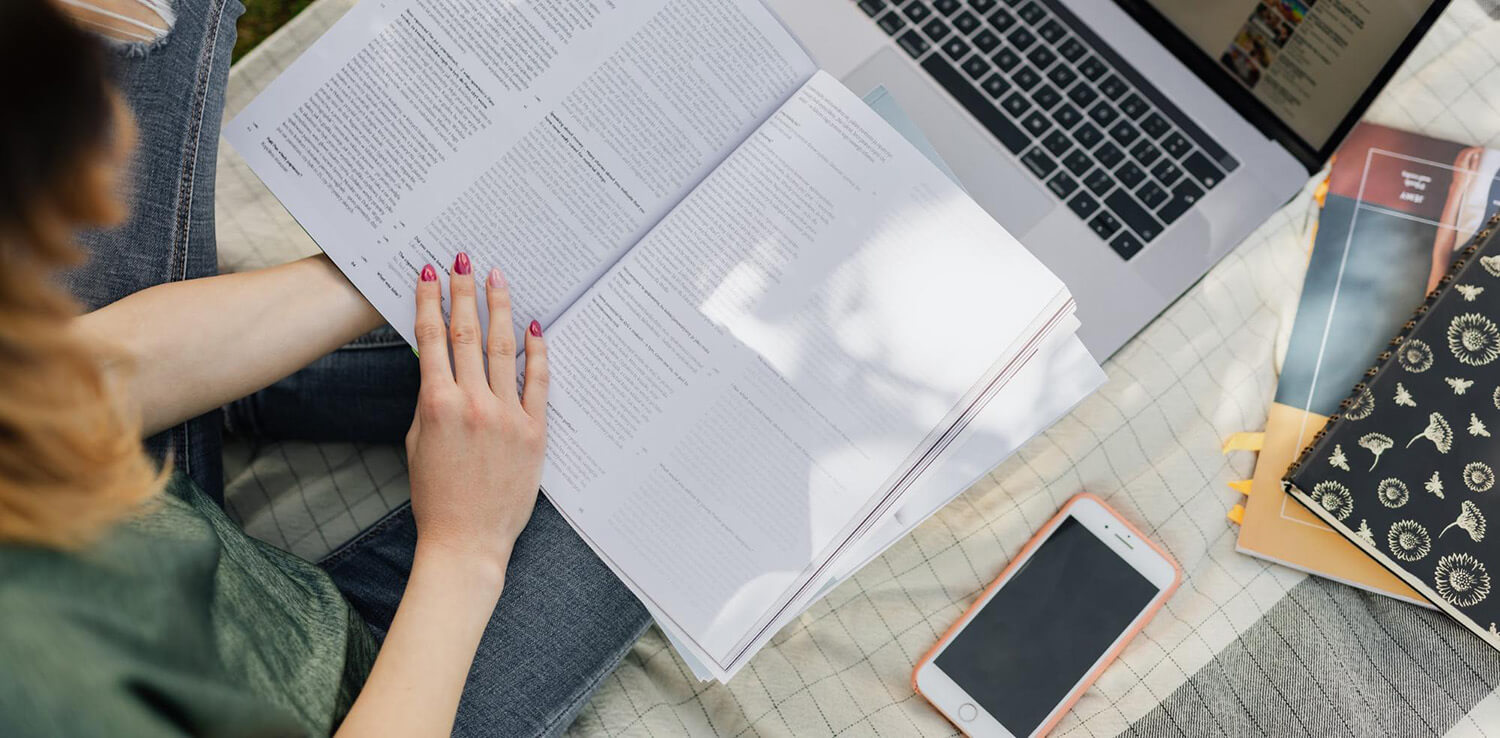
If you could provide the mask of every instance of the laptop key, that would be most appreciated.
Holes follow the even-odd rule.
[[[1115,170],[1115,175],[1119,182],[1127,188],[1133,189],[1146,179],[1146,173],[1134,163],[1128,161]]]
[[[1001,104],[1003,108],[1013,116],[1018,118],[1024,114],[1031,106],[1030,100],[1026,98],[1022,92],[1018,91],[1012,93],[1003,100]]]
[[[1109,244],[1116,253],[1124,259],[1128,260],[1141,250],[1144,246],[1138,238],[1128,231],[1122,231],[1109,241]]]
[[[1104,204],[1132,231],[1148,242],[1159,234],[1162,225],[1124,189],[1116,189],[1104,199]]]
[[[1102,63],[1097,57],[1091,56],[1078,65],[1079,72],[1086,78],[1090,80],[1097,80],[1108,71],[1107,66]]]
[[[1033,26],[1041,22],[1046,15],[1045,11],[1034,1],[1029,1],[1019,7],[1017,11],[1018,15],[1029,24]]]
[[[1070,104],[1065,103],[1053,111],[1053,118],[1063,129],[1071,129],[1081,120],[1083,116],[1075,107]]]
[[[1170,128],[1170,124],[1159,113],[1153,112],[1140,122],[1141,129],[1152,139],[1160,139]]]
[[[1089,111],[1089,115],[1098,125],[1107,127],[1113,123],[1118,117],[1118,112],[1106,101],[1101,100],[1093,107]]]
[[[993,73],[983,81],[981,85],[985,91],[994,99],[998,99],[1010,89],[1010,84],[1004,77],[997,73]]]
[[[990,67],[982,55],[971,55],[962,63],[962,68],[969,77],[977,81],[982,78],[989,72]]]
[[[898,39],[898,44],[913,57],[919,57],[930,49],[930,43],[917,31],[914,29],[905,32]]]
[[[1038,45],[1026,56],[1038,70],[1046,70],[1056,59],[1056,54],[1048,46]]]
[[[1166,151],[1175,159],[1179,159],[1192,149],[1190,142],[1183,135],[1180,131],[1173,131],[1162,143]]]
[[[1122,146],[1130,146],[1139,136],[1139,130],[1137,129],[1127,121],[1122,119],[1117,122],[1110,130],[1111,137]]]
[[[1185,179],[1173,189],[1171,198],[1156,211],[1164,224],[1170,224],[1176,220],[1194,205],[1203,196],[1203,191],[1191,179]]]
[[[954,36],[942,44],[943,51],[952,59],[956,61],[963,58],[971,51],[971,47],[960,36]]]
[[[990,54],[1000,45],[1001,41],[999,37],[990,29],[987,28],[982,30],[971,39],[974,44],[982,54]]]
[[[886,5],[885,0],[859,0],[858,6],[872,18],[878,15],[885,9]]]
[[[1025,26],[1018,26],[1009,34],[1008,38],[1011,44],[1015,46],[1018,50],[1024,52],[1035,43],[1036,38]]]
[[[975,11],[981,14],[987,13],[996,6],[996,0],[969,0],[970,7]]]
[[[945,15],[951,15],[956,12],[962,7],[962,3],[958,0],[932,0],[932,5],[935,10]]]
[[[883,15],[876,23],[889,35],[894,35],[900,31],[905,27],[905,23],[900,14],[896,10],[891,10]]]
[[[1012,73],[1012,80],[1019,88],[1029,91],[1035,87],[1041,80],[1040,75],[1034,70],[1029,67],[1024,67]]]
[[[1039,111],[1034,111],[1027,116],[1022,122],[1023,127],[1030,133],[1034,139],[1039,137],[1051,127],[1050,121]]]
[[[982,124],[985,128],[1013,154],[1019,154],[1030,142],[1030,137],[995,108],[992,102],[965,80],[948,62],[936,55],[927,58],[922,64],[923,69]],[[993,79],[1004,81],[996,75],[992,75]]]
[[[907,5],[904,12],[908,19],[914,24],[919,24],[928,18],[931,14],[931,10],[927,6],[920,2],[912,2]]]
[[[1106,167],[1112,169],[1116,167],[1125,157],[1124,153],[1117,147],[1113,143],[1105,142],[1094,151],[1094,155],[1097,160]]]
[[[1057,47],[1059,52],[1068,61],[1076,63],[1087,51],[1087,47],[1075,37],[1070,37]]]
[[[1068,91],[1069,98],[1080,108],[1086,108],[1097,99],[1098,95],[1090,85],[1086,84],[1077,84]]]
[[[1066,34],[1066,29],[1056,18],[1052,18],[1038,28],[1038,34],[1050,43],[1055,44],[1059,42]]]
[[[1013,50],[1008,47],[1004,47],[991,58],[997,66],[1004,71],[1009,72],[1014,69],[1021,60],[1018,54]]]
[[[1080,177],[1086,174],[1093,165],[1092,159],[1082,150],[1075,149],[1074,151],[1062,159],[1062,164],[1075,175]]]
[[[1077,78],[1077,73],[1065,64],[1057,64],[1050,69],[1047,73],[1048,78],[1060,89],[1067,89]]]
[[[1047,181],[1048,188],[1061,199],[1065,200],[1079,188],[1078,182],[1064,172],[1059,172]]]
[[[1149,209],[1155,209],[1165,202],[1169,198],[1169,194],[1154,182],[1148,181],[1135,191],[1136,197]]]
[[[1016,19],[1010,12],[1001,7],[987,18],[990,25],[999,32],[1003,33],[1011,29],[1016,23]]]
[[[1038,147],[1033,146],[1020,158],[1024,165],[1039,179],[1045,180],[1057,167],[1057,163]]]
[[[1107,239],[1120,228],[1120,221],[1107,211],[1101,211],[1087,223],[1092,231],[1101,239]]]
[[[1100,81],[1098,86],[1101,93],[1108,98],[1112,100],[1118,99],[1130,89],[1117,75],[1112,74]]]
[[[1181,162],[1183,166],[1191,176],[1198,180],[1206,188],[1211,188],[1223,179],[1223,175],[1219,168],[1201,152],[1195,151]]]
[[[1157,162],[1162,156],[1161,151],[1146,138],[1141,138],[1130,150],[1131,155],[1143,166],[1150,166]]]
[[[1069,208],[1081,219],[1087,221],[1092,214],[1098,210],[1099,206],[1099,202],[1086,191],[1080,191],[1068,201]]]
[[[934,17],[921,27],[923,32],[932,42],[940,42],[950,34],[951,30],[941,19]]]
[[[1103,134],[1092,124],[1086,122],[1073,132],[1075,138],[1084,148],[1091,149],[1099,143],[1103,138]]]
[[[1071,139],[1063,132],[1059,130],[1054,130],[1042,140],[1043,146],[1056,157],[1063,159],[1065,167],[1067,162],[1064,156],[1073,146]]]
[[[1044,85],[1033,93],[1033,99],[1039,106],[1046,110],[1050,110],[1055,107],[1062,101],[1062,95],[1049,85]]]
[[[1149,106],[1137,93],[1132,92],[1125,99],[1120,102],[1119,106],[1122,112],[1128,117],[1134,120],[1138,120],[1151,110]]]
[[[964,12],[953,18],[953,26],[962,34],[967,35],[971,33],[980,26],[981,22],[978,18],[968,11]]]
[[[1086,187],[1096,195],[1101,196],[1108,192],[1114,185],[1114,179],[1107,171],[1101,168],[1096,168],[1089,174],[1083,177],[1083,181]]]
[[[1163,184],[1169,187],[1178,181],[1183,175],[1182,170],[1175,165],[1170,159],[1163,158],[1152,167],[1151,172],[1154,177]]]

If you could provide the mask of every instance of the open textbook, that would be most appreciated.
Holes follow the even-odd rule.
[[[512,284],[517,333],[534,316],[546,326],[554,368],[543,492],[648,609],[691,662],[727,680],[784,622],[930,512],[999,459],[1098,384],[1098,370],[1073,337],[1072,301],[1064,286],[879,115],[815,65],[758,0],[508,3],[461,0],[364,0],[225,128],[226,138],[388,321],[411,339],[416,271],[467,250],[479,273],[500,265]],[[968,447],[987,424],[1013,445],[984,462]],[[1020,376],[1044,393],[1029,399],[1005,393]],[[985,409],[1006,404],[1026,421],[1007,423]],[[1050,393],[1049,376],[1078,392]],[[923,487],[939,471],[945,488]]]

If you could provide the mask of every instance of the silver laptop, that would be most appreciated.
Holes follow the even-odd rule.
[[[1077,301],[1084,344],[1100,359],[1109,356],[1186,290],[1270,214],[1290,199],[1323,164],[1448,0],[1047,0],[766,0],[821,64],[860,94],[883,84],[929,137],[974,197],[1067,283]]]

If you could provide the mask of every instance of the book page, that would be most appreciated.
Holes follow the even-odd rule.
[[[720,676],[736,666],[748,643],[873,512],[906,468],[964,407],[964,400],[1069,302],[1061,283],[893,129],[835,80],[820,72],[736,150],[561,317],[549,335],[553,372],[544,491],[631,588],[692,643]]]
[[[512,284],[516,334],[534,317],[547,325],[814,71],[810,59],[758,0],[495,2],[476,0],[363,0],[227,126],[225,135],[284,205],[390,323],[412,341],[413,289],[421,265],[432,262],[444,277],[458,250],[468,251],[479,275],[498,265]]]
[[[813,605],[980,480],[1032,438],[1049,428],[1106,381],[1105,374],[1073,332],[1060,325],[1024,366],[970,423],[963,436],[945,452],[901,495],[897,503],[845,550],[783,611],[760,638],[751,643],[751,654]],[[662,620],[662,629],[700,681],[714,678],[698,653],[686,649],[682,636],[668,627],[669,621]]]

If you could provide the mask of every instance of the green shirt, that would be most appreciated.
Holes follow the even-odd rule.
[[[324,572],[308,562],[247,536],[191,482],[179,474],[152,513],[122,525],[101,542],[80,554],[0,544],[0,736],[154,735],[279,736],[330,733],[348,710],[372,665],[377,648],[367,628]]]

